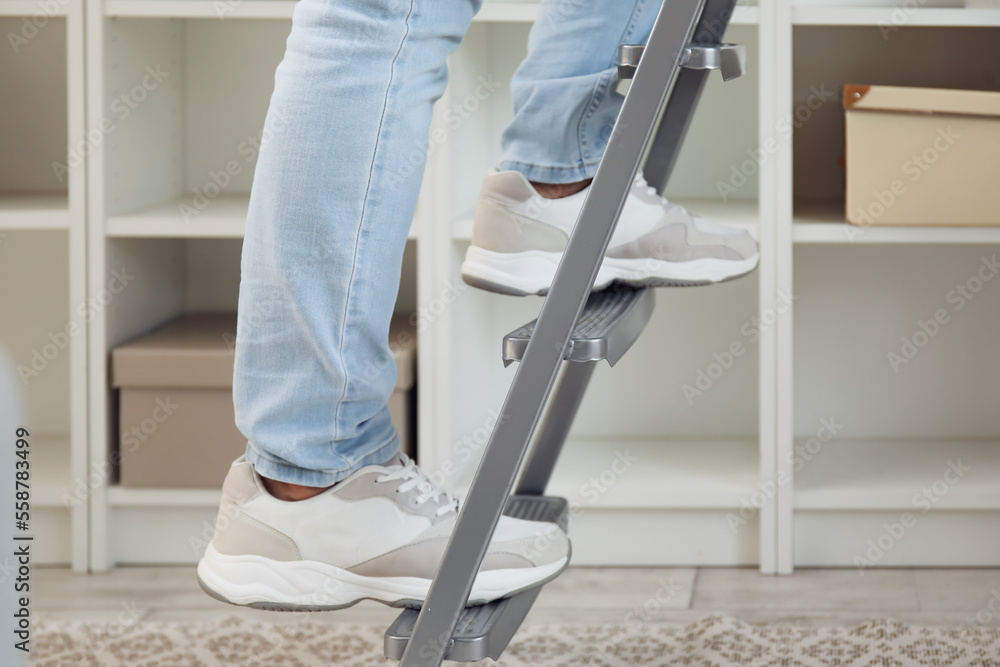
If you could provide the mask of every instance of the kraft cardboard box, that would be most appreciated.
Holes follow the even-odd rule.
[[[245,451],[246,439],[236,427],[232,399],[234,346],[237,324],[235,313],[197,313],[183,315],[132,341],[115,348],[112,353],[112,385],[120,391],[119,410],[120,485],[127,487],[156,488],[219,488],[232,461]],[[405,315],[394,317],[389,340],[397,365],[397,385],[389,404],[404,450],[412,456],[415,445],[413,392],[416,364],[416,336]]]
[[[855,225],[1000,226],[1000,93],[996,92],[886,86],[846,85],[844,91],[846,154],[846,218]]]

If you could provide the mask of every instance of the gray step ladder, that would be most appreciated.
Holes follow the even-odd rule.
[[[632,79],[612,134],[537,320],[508,334],[503,341],[503,362],[521,361],[464,503],[438,571],[421,610],[405,609],[384,635],[385,657],[401,661],[402,667],[439,667],[444,659],[463,662],[500,657],[540,593],[540,586],[482,606],[466,607],[475,577],[501,515],[553,522],[566,529],[570,507],[564,499],[543,495],[596,363],[606,359],[613,366],[638,339],[654,308],[654,290],[615,285],[598,293],[591,289],[640,164],[647,182],[662,194],[709,72],[719,68],[725,81],[745,72],[744,47],[719,43],[735,7],[735,0],[665,0],[646,44],[619,47],[619,77]]]

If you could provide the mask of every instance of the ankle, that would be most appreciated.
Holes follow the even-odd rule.
[[[329,486],[323,487],[316,487],[293,484],[260,476],[266,491],[272,496],[280,500],[287,501],[298,501],[310,498],[332,487]]]
[[[572,183],[550,183],[530,182],[540,196],[550,199],[557,199],[573,195],[583,190],[590,184],[593,179],[588,179]]]

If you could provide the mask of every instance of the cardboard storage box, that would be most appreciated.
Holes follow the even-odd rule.
[[[112,385],[120,391],[119,412],[120,484],[127,487],[188,488],[219,488],[232,461],[245,451],[246,439],[236,427],[232,397],[234,346],[237,320],[235,313],[198,313],[179,316],[149,333],[114,349],[112,353]],[[407,317],[394,317],[390,340],[397,361],[398,376],[397,387],[389,404],[404,447],[414,447],[412,387],[415,382],[415,333],[408,333]]]
[[[1000,93],[996,92],[881,86],[847,85],[844,90],[846,153],[846,215],[849,223],[864,225],[1000,226],[1000,114]]]

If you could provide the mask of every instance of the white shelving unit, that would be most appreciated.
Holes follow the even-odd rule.
[[[116,396],[109,386],[108,361],[111,348],[185,311],[237,309],[240,252],[251,180],[274,73],[283,52],[290,21],[220,19],[210,2],[89,2],[88,6],[88,113],[91,124],[110,118],[115,128],[90,156],[88,194],[91,291],[99,289],[118,271],[134,276],[101,317],[91,323],[90,372],[90,456],[94,465],[109,458],[117,446]],[[93,492],[90,568],[99,571],[123,562],[194,562],[201,554],[191,540],[202,533],[204,521],[211,530],[220,495],[219,490],[160,490],[119,488],[112,477]],[[211,175],[225,169],[232,160],[238,167],[223,186],[215,187]],[[127,115],[117,112],[122,94],[133,98]],[[291,8],[292,3],[270,3],[272,7]]]
[[[31,494],[30,534],[34,536],[33,562],[71,565],[75,571],[87,571],[88,472],[86,457],[86,322],[88,307],[85,278],[85,217],[83,149],[84,131],[83,5],[81,0],[70,0],[41,7],[33,2],[0,2],[0,29],[6,42],[0,54],[0,86],[6,97],[0,108],[0,154],[6,157],[0,165],[0,282],[6,287],[0,294],[0,345],[17,369],[25,405],[24,424],[30,432]]]
[[[970,300],[951,290],[975,277],[984,258],[997,253],[1000,228],[914,227],[855,227],[843,225],[843,119],[839,98],[809,112],[794,134],[794,152],[781,157],[779,168],[793,176],[778,187],[784,210],[778,218],[779,285],[793,295],[794,315],[783,318],[779,332],[779,429],[777,464],[791,481],[780,488],[778,572],[790,572],[794,566],[995,566],[998,562],[997,526],[1000,521],[1000,425],[994,400],[1000,388],[1000,360],[995,349],[1000,291],[988,283]],[[788,34],[793,57],[779,80],[791,92],[789,109],[806,109],[809,92],[819,86],[835,90],[848,83],[900,85],[997,90],[1000,73],[1000,11],[928,6],[895,8],[792,5]],[[946,322],[926,324],[938,312]]]
[[[843,84],[856,82],[1000,90],[1000,10],[966,10],[952,0],[911,3],[762,1],[737,7],[726,40],[747,44],[749,76],[725,84],[711,77],[667,194],[710,220],[748,229],[762,245],[761,267],[745,280],[697,290],[660,290],[650,328],[616,369],[598,368],[552,486],[576,506],[572,530],[575,563],[757,565],[763,573],[790,573],[795,566],[957,565],[997,565],[1000,556],[1000,423],[994,403],[1000,387],[1000,359],[992,345],[1000,320],[1000,282],[986,284],[959,309],[947,297],[1000,243],[1000,228],[856,228],[843,224]],[[114,346],[184,311],[236,309],[241,244],[258,139],[295,4],[290,0],[70,0],[17,52],[0,53],[0,86],[31,92],[0,108],[0,153],[19,156],[0,165],[0,277],[4,283],[0,339],[19,363],[73,321],[84,328],[25,390],[34,439],[35,527],[48,546],[42,559],[100,572],[121,563],[195,563],[211,534],[220,490],[128,489],[103,473],[117,444],[116,399],[109,386],[108,353]],[[500,363],[500,337],[538,314],[541,299],[502,297],[465,287],[459,275],[481,177],[499,156],[500,131],[511,114],[509,84],[538,11],[534,2],[487,2],[450,64],[451,82],[434,118],[448,138],[431,153],[405,258],[398,310],[419,312],[423,323],[418,356],[419,460],[455,491],[466,489],[514,371]],[[912,358],[894,368],[888,356],[942,307],[951,316]],[[487,73],[502,84],[455,128],[445,121],[443,111],[467,98]],[[39,10],[33,1],[0,2],[0,26],[6,35]],[[76,145],[86,146],[86,167],[73,168],[61,182],[50,167]],[[958,460],[972,468],[931,500],[918,500]],[[211,175],[234,159],[241,169],[218,193],[207,194]],[[917,521],[887,547],[882,533],[909,511]]]

